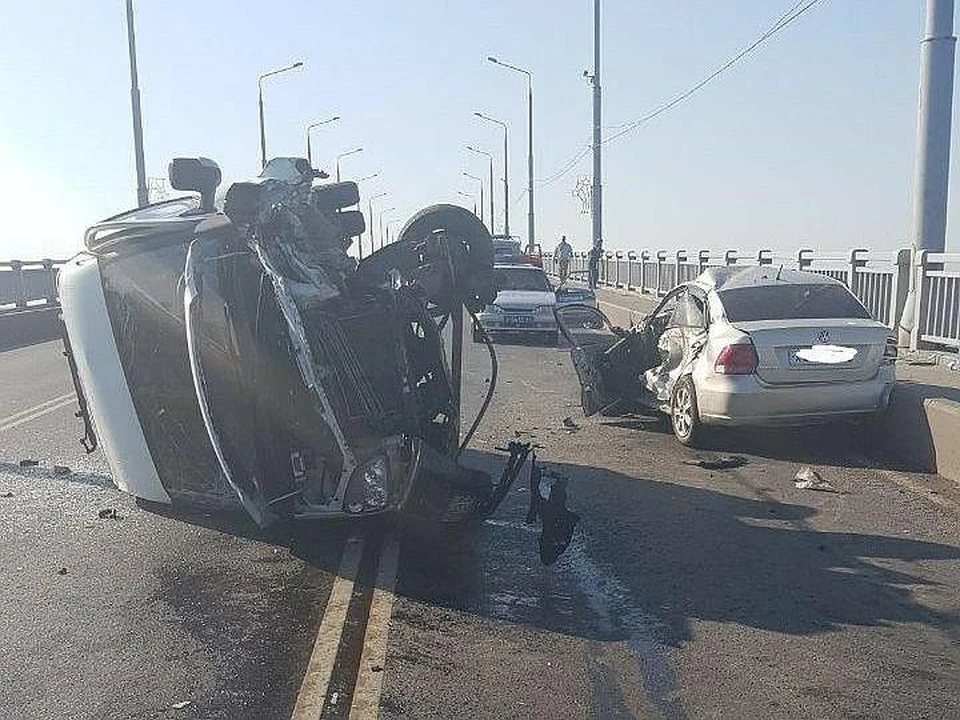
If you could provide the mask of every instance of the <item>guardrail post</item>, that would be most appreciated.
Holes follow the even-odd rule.
[[[760,266],[769,265],[773,265],[773,255],[772,250],[766,249],[762,249],[758,251],[757,258],[757,264]]]
[[[10,265],[11,271],[14,275],[15,300],[17,308],[25,308],[27,305],[23,274],[23,265],[22,261],[16,260],[11,260]]]
[[[610,261],[613,257],[613,251],[606,251],[605,254],[603,266],[604,266],[604,272],[603,283],[609,286],[610,284]]]
[[[623,257],[623,251],[618,249],[615,253],[615,266],[616,270],[615,277],[615,287],[619,288],[622,287],[621,280],[620,269],[621,265],[621,261]]]
[[[893,253],[893,262],[895,266],[893,274],[893,281],[890,296],[890,317],[892,326],[895,330],[899,329],[909,291],[911,266],[912,262],[912,248],[902,248]]]
[[[812,254],[813,256],[813,250],[809,249],[800,249],[797,254],[797,262],[798,270],[803,271],[810,267],[813,261]]]
[[[657,276],[656,293],[659,297],[664,291],[662,288],[662,270],[667,260],[667,254],[665,250],[658,250],[656,255],[657,261]]]
[[[642,250],[640,256],[641,265],[640,266],[641,271],[640,280],[640,289],[641,293],[645,293],[647,290],[647,265],[651,258],[651,254],[649,250]]]
[[[710,250],[698,250],[698,275],[703,273],[709,264],[710,258]]]
[[[56,272],[53,266],[53,261],[50,259],[42,259],[42,265],[46,274],[46,290],[45,299],[48,304],[54,304],[57,302],[56,279]]]
[[[681,281],[681,273],[683,264],[687,262],[688,258],[686,250],[678,250],[675,254],[675,264],[674,285],[679,285]]]
[[[737,250],[733,249],[729,249],[725,251],[724,258],[725,265],[729,266],[736,265],[738,261],[738,255]]]
[[[633,283],[633,269],[637,256],[636,251],[631,250],[627,252],[627,289],[630,290],[636,289]]]
[[[928,302],[929,286],[926,276],[926,272],[928,264],[928,251],[923,250],[916,252],[913,271],[915,272],[915,311],[913,327],[911,333],[910,349],[915,350],[919,349],[923,332],[925,328],[926,312]]]
[[[859,297],[856,279],[858,268],[862,268],[866,266],[866,258],[861,256],[868,253],[868,249],[858,248],[850,250],[849,259],[849,264],[848,289]]]

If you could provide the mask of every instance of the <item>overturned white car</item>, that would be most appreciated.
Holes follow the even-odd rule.
[[[181,157],[169,165],[172,187],[200,193],[140,208],[104,221],[87,231],[84,251],[65,265],[59,279],[67,351],[85,425],[84,445],[92,450],[99,440],[118,486],[138,497],[165,503],[239,503],[260,526],[278,519],[365,515],[399,510],[440,522],[464,522],[489,515],[500,503],[530,454],[530,445],[509,443],[504,471],[498,479],[458,462],[480,418],[461,438],[460,404],[463,314],[474,315],[494,298],[491,236],[475,215],[453,205],[434,205],[413,216],[394,243],[358,262],[346,253],[353,239],[364,230],[364,216],[349,208],[359,201],[355,183],[314,184],[319,174],[304,159],[275,158],[256,181],[232,184],[219,208],[213,203],[221,172],[211,160]],[[547,537],[548,557],[568,543],[574,516],[547,504],[543,517],[559,518],[560,537]],[[449,358],[441,330],[451,325]],[[496,380],[494,372],[483,407],[488,407]]]
[[[654,311],[630,331],[612,327],[600,310],[574,305],[557,309],[559,327],[573,346],[572,357],[582,388],[582,404],[586,415],[634,404],[668,413],[676,439],[685,444],[696,444],[704,425],[810,424],[840,417],[873,415],[886,409],[894,384],[895,347],[888,342],[889,329],[874,319],[844,285],[824,275],[768,267],[711,269],[668,293]]]

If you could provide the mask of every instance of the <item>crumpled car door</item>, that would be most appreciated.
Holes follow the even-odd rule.
[[[581,386],[581,403],[585,415],[589,416],[618,404],[635,404],[642,391],[641,377],[644,370],[657,362],[650,334],[643,330],[626,330],[612,326],[605,314],[594,308],[582,305],[568,305],[555,310],[559,329],[571,346],[571,358]]]
[[[705,305],[705,300],[691,291],[685,289],[677,291],[674,297],[668,297],[664,303],[674,298],[675,306],[656,342],[660,364],[647,370],[644,379],[646,387],[663,406],[669,404],[674,385],[680,378],[689,373],[706,342],[707,335]]]

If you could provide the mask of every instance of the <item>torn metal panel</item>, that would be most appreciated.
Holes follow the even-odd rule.
[[[179,188],[199,191],[203,202],[172,201],[118,216],[87,234],[89,250],[96,258],[112,335],[137,417],[160,483],[175,502],[235,500],[262,526],[278,518],[312,518],[403,511],[440,522],[467,522],[490,515],[499,505],[529,457],[530,446],[511,443],[502,475],[497,479],[457,463],[480,417],[460,441],[460,379],[462,355],[456,331],[451,349],[445,346],[440,328],[449,320],[456,329],[464,310],[475,313],[494,297],[491,238],[479,219],[458,206],[436,205],[417,213],[401,231],[398,241],[358,263],[346,253],[354,237],[364,230],[363,216],[351,209],[359,199],[355,183],[313,184],[319,174],[299,158],[282,158],[271,161],[257,180],[232,185],[223,197],[223,212],[210,207],[218,175],[208,161],[176,160],[170,166]],[[66,327],[73,343],[87,342],[81,327]],[[489,406],[495,383],[491,383],[480,414]],[[64,306],[78,301],[67,291]]]

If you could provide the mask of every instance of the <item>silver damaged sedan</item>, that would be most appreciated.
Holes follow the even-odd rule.
[[[875,319],[842,283],[822,275],[767,266],[756,268],[713,268],[668,293],[652,313],[630,330],[613,327],[598,309],[573,305],[556,310],[560,329],[572,346],[572,359],[582,388],[581,400],[585,414],[610,413],[639,406],[665,412],[670,418],[674,434],[681,443],[693,446],[702,437],[704,426],[806,425],[843,417],[872,416],[885,410],[894,385],[895,346],[888,341],[889,329]]]

